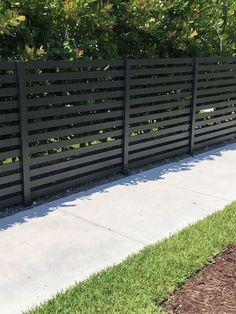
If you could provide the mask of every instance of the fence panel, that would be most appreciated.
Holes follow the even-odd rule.
[[[236,58],[180,58],[176,59],[106,60],[93,61],[89,60],[75,61],[4,62],[0,62],[0,209],[23,202],[26,204],[35,198],[120,172],[127,173],[128,169],[188,152],[235,137],[236,133]]]
[[[195,149],[201,148],[207,145],[210,145],[218,143],[233,137],[236,131],[236,117],[235,113],[236,105],[236,58],[205,58],[199,59],[199,66],[197,88],[197,100],[194,145]]]
[[[190,117],[192,101],[193,67],[193,59],[157,59],[155,60],[132,60],[130,87],[130,115],[129,144],[129,167],[133,167],[156,160],[167,158],[171,156],[189,151],[190,131]]]
[[[21,150],[20,123],[17,80],[16,63],[12,62],[1,62],[0,65],[0,208],[2,208],[22,202],[22,183]]]
[[[123,117],[124,95],[124,61],[62,62],[39,63],[28,63],[26,69],[26,85],[28,116],[31,194],[32,198],[93,180],[109,175],[121,170],[122,160]]]

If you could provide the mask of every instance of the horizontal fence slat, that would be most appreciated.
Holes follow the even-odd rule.
[[[15,70],[16,67],[16,63],[12,61],[0,61],[0,71],[5,70]]]
[[[5,197],[7,195],[14,194],[18,192],[22,192],[22,185],[20,184],[14,184],[13,186],[7,187],[2,188],[0,185],[0,197]]]
[[[119,67],[124,65],[124,60],[120,60],[116,59],[118,60],[84,60],[66,61],[62,60],[54,61],[29,61],[25,63],[27,69],[33,69],[37,68],[44,69],[53,69],[60,68],[62,69],[88,67],[107,67],[108,65],[113,66]]]
[[[11,162],[3,164],[0,164],[0,175],[5,173],[6,172],[15,171],[21,169],[21,165],[19,161],[14,161],[16,162]],[[1,179],[1,175],[0,177]]]
[[[184,101],[177,102],[173,102],[158,104],[147,105],[143,105],[138,107],[131,107],[130,112],[131,115],[146,113],[154,111],[167,110],[177,108],[187,107],[190,106],[192,101],[190,100],[182,100]]]
[[[1,88],[0,91],[0,97],[8,97],[6,96],[10,97],[8,96],[15,97],[17,94],[17,88],[15,87],[12,87],[8,88]]]
[[[22,177],[21,173],[16,173],[14,174],[10,174],[6,176],[2,177],[1,175],[0,180],[0,188],[1,190],[1,185],[7,184],[10,183],[21,180],[22,178]],[[1,166],[0,169],[1,171]]]
[[[236,62],[236,58],[235,57],[227,56],[217,56],[215,57],[205,57],[199,58],[199,63],[202,64],[207,63],[224,62]]]
[[[110,70],[106,71],[96,71],[66,72],[49,73],[35,74],[27,74],[26,77],[26,81],[28,82],[32,82],[51,81],[69,80],[88,79],[105,78],[107,77],[112,78],[119,77],[123,77],[124,73],[122,70]]]
[[[193,68],[190,66],[185,66],[181,67],[170,67],[158,68],[154,68],[150,69],[146,68],[136,70],[132,70],[132,74],[131,72],[132,77],[137,76],[153,75],[178,73],[189,73],[193,71]]]
[[[139,104],[157,102],[164,101],[181,99],[182,100],[186,98],[187,97],[191,98],[191,94],[188,92],[183,92],[179,93],[168,94],[153,96],[149,96],[137,98],[132,99],[130,102],[131,105],[135,105]]]
[[[5,126],[3,122],[3,126],[0,126],[0,136],[8,135],[19,134],[20,130],[20,129],[19,125],[17,125]]]
[[[135,65],[156,65],[163,64],[161,65],[176,64],[193,64],[193,59],[191,58],[153,58],[147,59],[143,58],[145,59],[134,59],[129,60],[129,61],[132,66]]]
[[[122,101],[114,101],[112,102],[95,104],[91,105],[87,105],[67,106],[59,108],[53,108],[42,110],[33,110],[28,113],[28,118],[31,119],[36,119],[44,117],[56,116],[61,115],[66,115],[74,113],[79,113],[86,112],[90,113],[90,111],[97,112],[97,111],[115,109],[120,108],[121,104],[122,106]]]
[[[236,71],[234,72],[225,72],[209,73],[199,74],[198,77],[199,80],[207,80],[219,78],[221,79],[230,78],[235,78],[236,76]]]
[[[108,81],[94,82],[84,83],[64,84],[56,84],[46,85],[34,86],[30,86],[26,88],[27,94],[34,94],[58,92],[74,91],[79,90],[79,91],[83,90],[98,89],[120,88],[124,86],[124,81],[122,80],[117,80],[115,81]]]
[[[47,97],[31,99],[27,99],[27,105],[30,106],[45,106],[51,104],[52,104],[75,103],[80,101],[91,100],[101,99],[106,98],[108,99],[119,98],[123,97],[123,92],[121,91],[114,91],[110,92],[100,92],[83,94],[71,95],[63,96],[51,97]]]
[[[209,102],[221,101],[222,100],[236,98],[236,90],[235,92],[224,94],[223,94],[212,96],[201,98],[197,98],[197,104],[203,104]]]
[[[161,84],[168,83],[174,83],[183,81],[184,82],[188,81],[192,81],[193,76],[192,75],[178,75],[163,77],[164,76],[157,77],[145,78],[141,79],[139,78],[130,80],[130,86],[147,85]]]
[[[3,110],[19,109],[18,108],[18,101],[16,100],[11,100],[7,101],[0,101],[0,111]]]
[[[167,118],[173,116],[174,119],[175,117],[176,116],[188,114],[190,113],[190,108],[186,108],[184,109],[179,109],[167,112],[160,112],[153,114],[144,116],[144,115],[136,117],[130,118],[130,124],[137,123],[149,120],[155,120]]]
[[[17,121],[19,120],[19,113],[7,113],[3,114],[0,114],[0,123],[4,123],[8,122]]]
[[[166,92],[180,89],[183,90],[188,89],[192,87],[192,84],[190,83],[181,83],[183,84],[169,85],[155,87],[151,87],[141,88],[131,89],[130,91],[130,95],[132,96],[139,95],[152,94],[162,92]]]
[[[219,88],[217,87],[225,86],[229,86],[235,84],[236,84],[236,79],[234,78],[232,79],[226,79],[220,80],[220,79],[208,81],[202,81],[198,82],[198,87],[201,88],[206,87],[204,88],[212,87]]]
[[[22,196],[20,195],[16,196],[11,196],[8,198],[6,198],[3,200],[0,199],[0,209],[6,209],[14,205],[18,205],[18,204],[22,203]]]
[[[1,139],[0,142],[0,149],[9,147],[14,146],[19,146],[20,144],[20,138],[9,138],[11,139],[7,138],[9,139],[3,139],[5,140]]]
[[[216,94],[225,93],[223,92],[228,92],[233,91],[231,92],[236,92],[236,86],[225,86],[227,87],[223,86],[225,87],[217,87],[217,89],[215,88],[213,88],[201,90],[198,91],[198,96],[208,95],[209,97],[212,93],[212,95]]]
[[[204,71],[204,72],[207,71],[217,71],[215,70],[219,71],[226,70],[228,71],[234,69],[235,71],[236,67],[236,64],[235,63],[231,64],[233,63],[227,63],[229,64],[225,64],[207,65],[206,64],[202,65],[200,63],[199,68],[199,72]]]
[[[0,75],[0,84],[12,83],[16,83],[16,74],[14,73],[12,74],[6,74]]]
[[[151,154],[155,154],[169,150],[175,149],[179,147],[184,146],[189,144],[189,139],[185,139],[187,140],[181,140],[183,141],[173,143],[160,146],[153,148],[151,147],[141,152],[140,151],[129,154],[129,160],[130,160],[142,157],[150,156]]]

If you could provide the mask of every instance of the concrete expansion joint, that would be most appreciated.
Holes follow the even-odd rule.
[[[142,241],[129,236],[124,233],[118,231],[111,228],[97,223],[93,221],[87,219],[80,216],[78,216],[72,213],[68,213],[62,209],[60,211],[67,215],[71,216],[79,220],[81,220],[86,223],[94,226],[105,230],[109,232],[113,233],[136,243],[144,245],[148,245],[148,242]]]
[[[229,202],[233,201],[232,200],[225,198],[220,197],[210,194],[206,193],[191,189],[184,187],[179,186],[174,184],[167,183],[162,181],[159,181],[159,183],[169,186],[175,187],[175,188],[188,191],[194,193],[202,195],[216,199],[225,201]]]

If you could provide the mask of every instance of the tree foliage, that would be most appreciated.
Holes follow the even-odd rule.
[[[216,0],[121,0],[5,0],[0,6],[0,56],[1,60],[63,59],[70,60],[78,58],[115,58],[127,56],[132,57],[159,57],[221,55],[234,55],[236,51],[236,37],[235,33],[236,19],[236,4],[235,0],[224,1]]]

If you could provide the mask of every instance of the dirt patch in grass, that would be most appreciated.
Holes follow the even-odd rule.
[[[192,277],[180,288],[172,295],[168,301],[163,304],[164,309],[169,313],[182,314],[236,314],[236,243],[234,243],[214,258],[207,266]]]

